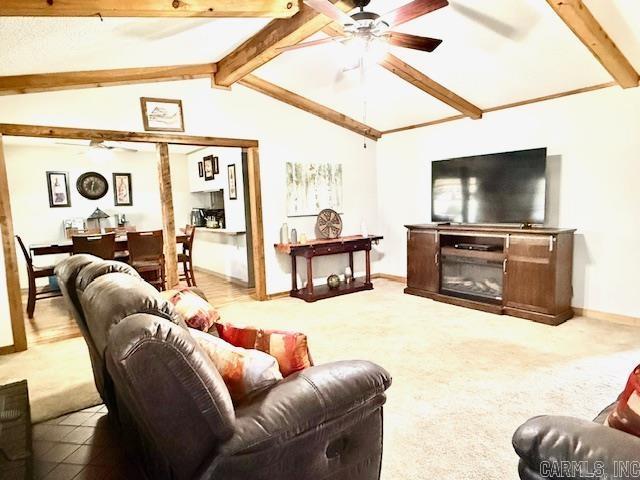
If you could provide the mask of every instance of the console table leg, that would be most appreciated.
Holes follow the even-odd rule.
[[[312,258],[308,256],[307,261],[307,292],[309,296],[313,296],[313,283],[312,262]]]
[[[365,252],[366,256],[366,276],[365,280],[366,284],[370,284],[371,283],[370,260],[370,251],[368,248]]]
[[[351,272],[352,276],[356,277],[355,276],[354,265],[353,256],[353,252],[349,252],[349,265]]]
[[[295,255],[291,255],[292,263],[292,291],[294,292],[298,290],[297,285],[297,262],[296,257]]]

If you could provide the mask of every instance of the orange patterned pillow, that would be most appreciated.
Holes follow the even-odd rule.
[[[173,305],[175,310],[182,318],[189,327],[204,331],[209,331],[213,326],[216,321],[220,319],[220,315],[214,307],[196,293],[185,287],[186,288],[165,291],[160,293],[162,297]]]
[[[216,323],[216,327],[221,338],[235,346],[245,348],[256,349],[269,354],[277,359],[282,375],[286,377],[297,371],[310,367],[313,363],[308,347],[307,337],[303,333],[274,330],[265,330],[252,327],[241,327],[223,323]]]
[[[640,436],[640,364],[633,371],[629,378],[625,389],[619,397],[615,408],[609,415],[605,423],[613,428],[617,429],[636,436]]]
[[[275,384],[283,378],[275,358],[263,352],[236,347],[217,337],[201,331],[190,328],[190,333],[199,344],[203,348],[222,377],[235,404]]]

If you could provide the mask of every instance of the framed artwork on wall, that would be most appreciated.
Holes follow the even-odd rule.
[[[198,175],[201,179],[204,175],[204,169],[203,162],[201,161],[199,162],[198,163]]]
[[[219,159],[216,155],[214,158],[213,156],[214,174],[219,174]]]
[[[236,167],[235,164],[229,164],[228,167],[228,175],[229,197],[232,200],[238,199],[237,198],[236,171]]]
[[[141,102],[144,130],[149,131],[184,132],[184,125],[182,104],[181,100],[141,97]]]
[[[132,182],[130,173],[113,173],[114,201],[115,206],[133,206],[132,197]]]
[[[203,158],[203,160],[204,176],[205,180],[213,180],[215,176],[214,163],[214,157],[212,156],[208,156]]]
[[[71,207],[70,192],[67,172],[53,171],[47,171],[46,174],[50,208],[63,207]]]
[[[287,206],[287,217],[316,216],[322,209],[329,208],[343,214],[343,198],[342,165],[331,163],[316,163],[286,162]]]

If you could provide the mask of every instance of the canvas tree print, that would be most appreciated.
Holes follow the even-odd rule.
[[[343,209],[342,184],[342,164],[322,163],[318,164],[310,163],[295,163],[287,162],[286,166],[287,176],[287,215],[291,217],[296,216],[313,216],[318,214],[322,209],[329,208],[341,213]]]

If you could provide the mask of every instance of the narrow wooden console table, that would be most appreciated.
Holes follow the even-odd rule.
[[[291,274],[292,282],[291,297],[299,298],[309,302],[365,290],[372,290],[370,262],[371,243],[376,243],[384,237],[380,236],[366,236],[357,235],[327,240],[311,240],[303,244],[276,244],[275,247],[278,252],[291,255],[292,267]],[[353,273],[353,253],[357,251],[365,251],[365,257],[366,273],[364,278],[355,278],[349,283],[342,282],[338,288],[332,289],[325,285],[313,286],[313,274],[312,259],[317,256],[322,256],[349,253],[349,265]],[[305,288],[298,289],[297,282],[297,256],[306,257],[307,271],[307,284]]]

